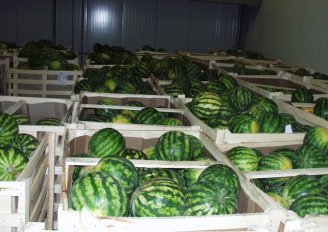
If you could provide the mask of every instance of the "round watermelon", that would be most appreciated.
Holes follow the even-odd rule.
[[[316,147],[309,145],[304,145],[298,149],[297,151],[298,157],[298,159],[295,166],[297,168],[319,168],[328,167],[328,157],[326,153]]]
[[[291,102],[308,103],[313,103],[314,101],[314,97],[313,95],[308,89],[304,88],[300,88],[292,92]]]
[[[318,148],[319,149],[325,151],[323,152],[328,152],[328,129],[321,127],[314,127],[312,128],[306,132],[303,142],[303,144],[307,145],[311,145]]]
[[[116,115],[117,111],[114,109],[110,109],[96,108],[95,111],[96,116],[102,118],[107,121],[111,120],[114,115]],[[100,99],[97,103],[99,105],[110,106],[114,106],[117,104],[114,101],[109,98],[102,98],[104,99]]]
[[[19,131],[18,125],[15,119],[10,115],[6,113],[0,113],[0,147],[9,145],[13,137],[14,139],[18,134],[18,129]]]
[[[199,157],[204,157],[205,150],[205,146],[203,144],[198,138],[192,135],[188,135],[189,139],[191,143],[192,149],[192,155],[191,160],[194,160],[198,158]]]
[[[39,141],[33,136],[29,134],[26,134],[22,133],[15,137],[12,142],[12,146],[20,150],[28,157],[30,157],[33,151],[36,150],[39,144]]]
[[[11,116],[17,121],[15,122],[19,125],[29,125],[30,123],[30,121],[27,115],[23,114],[19,114],[17,113]]]
[[[184,175],[185,183],[186,187],[190,187],[192,185],[197,182],[199,176],[202,172],[204,170],[197,168],[188,168],[184,169]],[[194,161],[210,161],[212,160],[207,157],[203,156],[204,157],[199,157],[192,160]]]
[[[192,157],[192,148],[191,141],[188,135],[183,133],[184,132],[176,131],[170,131],[165,133],[160,137],[156,147],[157,147],[157,155],[159,160],[178,161],[186,161],[191,159]]]
[[[162,124],[161,123],[161,121],[162,119],[159,111],[152,107],[146,107],[136,113],[134,119],[137,124],[156,125]]]
[[[112,123],[125,124],[132,124],[133,122],[133,118],[131,116],[122,114],[118,114],[114,116],[113,116],[111,120]]]
[[[146,168],[148,169],[143,169],[143,170],[139,172],[139,185],[142,185],[151,180],[155,178],[163,177],[168,178],[176,182],[181,188],[181,189],[185,189],[185,182],[183,174],[179,171],[174,169],[154,168]]]
[[[252,92],[247,88],[242,86],[238,86],[231,92],[230,99],[230,105],[236,109],[241,112],[249,108],[252,104]]]
[[[284,133],[285,129],[285,125],[279,114],[273,113],[265,113],[260,120],[260,131],[263,133]]]
[[[320,117],[326,120],[328,120],[328,98],[321,97],[315,101],[315,106],[313,112],[316,116]]]
[[[81,211],[84,206],[87,209],[95,216],[103,217],[108,216],[127,216],[128,212],[128,206],[129,202],[128,196],[125,190],[118,182],[115,178],[110,175],[106,173],[100,172],[93,172],[88,174],[77,179],[73,185],[69,194],[68,203],[69,201],[69,207],[74,210]]]
[[[231,149],[225,154],[228,158],[239,170],[244,171],[253,171],[257,170],[258,166],[258,158],[256,153],[254,149],[242,146],[238,146]]]
[[[157,150],[156,146],[158,145],[154,144],[152,145],[151,145],[148,147],[147,147],[144,149],[142,151],[146,157],[147,160],[157,160]]]
[[[15,148],[9,146],[1,148],[0,149],[0,181],[14,181],[17,177],[24,169],[28,162],[29,161],[26,155],[21,151],[16,148]]]
[[[97,170],[95,171],[103,172],[107,173],[116,179],[118,182],[125,190],[128,195],[132,193],[138,184],[138,175],[137,170],[131,161],[123,157],[105,157],[100,160],[97,164],[95,169]]]
[[[175,118],[164,118],[166,119],[162,120],[161,125],[168,126],[183,126],[183,122],[179,119]]]
[[[128,159],[136,159],[143,160],[147,159],[147,156],[140,150],[129,148],[127,148],[123,150],[119,153],[116,155],[124,157]]]
[[[37,125],[50,126],[59,126],[61,125],[61,121],[59,119],[52,117],[44,117],[46,118],[42,118],[38,120],[35,124]]]
[[[105,128],[98,131],[93,135],[88,143],[88,148],[91,155],[91,156],[101,158],[108,156],[114,156],[121,152],[121,151],[125,149],[125,140],[121,133],[116,130],[112,128]]]
[[[297,213],[300,217],[304,217],[307,215],[328,215],[328,199],[326,195],[322,195],[318,194],[319,195],[308,194],[310,195],[306,195],[299,197],[290,205],[289,210],[291,210]]]
[[[250,115],[244,114],[242,115],[238,115],[231,118],[228,124],[229,128],[229,130],[233,133],[258,133],[260,129],[260,125],[256,119]]]
[[[285,208],[288,209],[289,205],[287,200],[280,195],[274,192],[268,192],[265,194],[269,194],[267,195],[269,196],[280,205]]]
[[[155,178],[138,187],[133,193],[130,200],[130,209],[132,216],[139,217],[157,217],[178,216],[182,216],[184,212],[185,208],[185,197],[183,192],[178,184],[174,181],[168,178]]]
[[[185,195],[186,197],[186,203],[184,215],[188,216],[218,215],[233,214],[237,212],[237,201],[236,194],[228,188],[219,184],[218,182],[214,181],[200,181],[202,182],[197,182],[188,188]]]
[[[298,163],[299,157],[296,151],[292,149],[286,148],[280,148],[282,149],[275,150],[269,154],[278,154],[288,158],[292,161],[293,167],[297,167],[296,166],[297,161]]]
[[[206,119],[219,113],[220,109],[223,104],[222,100],[220,96],[214,93],[210,92],[203,92],[196,96],[192,101],[192,111],[198,118],[202,119]]]

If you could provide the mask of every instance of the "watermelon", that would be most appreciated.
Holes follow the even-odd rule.
[[[19,114],[17,113],[11,116],[17,121],[15,122],[19,125],[29,125],[30,123],[30,121],[27,115],[23,114]]]
[[[278,107],[276,103],[271,99],[267,98],[261,98],[257,103],[252,105],[246,112],[247,114],[251,115],[257,119],[258,120],[260,120],[266,112],[267,113],[278,113]]]
[[[319,180],[319,182],[321,186],[321,187],[326,194],[328,194],[328,175],[323,175],[325,176],[321,176]]]
[[[102,118],[107,121],[107,120],[111,120],[114,115],[116,115],[117,111],[114,109],[110,109],[96,108],[95,111],[96,116]],[[117,104],[114,101],[109,98],[102,98],[104,99],[100,99],[97,103],[99,105],[103,105],[114,106]]]
[[[141,110],[137,112],[134,118],[134,121],[138,124],[154,125],[158,125],[160,124],[162,119],[159,111],[152,107],[146,107]]]
[[[202,169],[194,168],[186,168],[188,169],[184,169],[184,175],[185,183],[186,187],[190,187],[192,185],[197,182],[199,176],[202,172],[203,171]],[[212,160],[207,157],[203,156],[204,157],[199,157],[192,160],[194,161],[210,161]]]
[[[258,133],[260,129],[260,125],[256,119],[253,116],[244,114],[242,115],[238,115],[233,117],[229,120],[228,125],[229,130],[233,133]]]
[[[299,157],[296,151],[292,149],[286,148],[280,148],[282,149],[275,150],[270,154],[279,154],[288,158],[292,161],[293,167],[297,167],[296,166],[297,161],[298,163]]]
[[[132,193],[138,184],[138,174],[136,169],[132,162],[127,159],[123,157],[105,157],[100,160],[97,164],[95,169],[100,172],[104,172],[110,175],[115,178],[118,182],[125,190],[128,195]]]
[[[230,120],[230,118],[236,115],[237,113],[235,109],[229,105],[221,105],[220,110],[218,113],[219,114],[214,115],[213,118],[217,118],[221,119]],[[222,99],[223,94],[221,94],[220,96]]]
[[[178,184],[174,181],[168,178],[155,178],[138,187],[133,193],[130,200],[130,209],[132,216],[139,217],[157,217],[178,216],[182,216],[184,212],[185,206],[185,197],[183,192]]]
[[[241,86],[239,86],[234,89],[233,90],[230,96],[230,105],[236,109],[240,112],[241,112],[249,108],[252,104],[252,93],[248,88]]]
[[[125,106],[140,107],[144,107],[146,106],[142,103],[137,101],[130,101],[126,103]],[[134,118],[136,113],[138,112],[134,110],[130,110],[124,109],[125,110],[121,110],[121,114],[128,115]]]
[[[311,145],[318,148],[318,149],[322,150],[327,153],[328,151],[328,129],[321,127],[313,127],[307,132],[306,133],[303,142],[303,144],[307,145]]]
[[[137,93],[137,89],[136,88],[132,83],[126,82],[122,82],[124,83],[119,83],[121,84],[117,86],[115,90],[116,93],[122,93],[131,94],[135,94]]]
[[[59,119],[52,117],[47,117],[39,119],[36,123],[36,125],[51,126],[60,126],[61,122]]]
[[[270,189],[268,185],[260,179],[253,179],[250,181],[254,184],[255,184],[256,187],[265,192],[268,192]]]
[[[74,88],[74,93],[77,94],[81,93],[82,92],[92,92],[93,89],[91,83],[90,85],[90,81],[87,79],[83,79],[83,80],[76,82]]]
[[[229,150],[226,154],[228,158],[239,170],[244,171],[253,171],[257,170],[258,166],[258,158],[256,153],[254,149],[242,146],[238,146]]]
[[[313,103],[314,101],[314,97],[313,95],[308,89],[304,88],[300,88],[292,92],[291,102],[306,103]]]
[[[147,147],[144,149],[142,151],[146,157],[147,160],[156,160],[157,158],[157,151],[156,144],[152,145],[149,145],[151,146]]]
[[[214,164],[204,169],[200,175],[199,176],[197,181],[214,181],[222,185],[223,185],[223,187],[231,189],[237,195],[239,192],[240,187],[239,178],[237,174],[233,171],[233,169],[225,165],[221,164]]]
[[[188,135],[189,139],[191,143],[192,149],[192,155],[191,160],[194,160],[198,158],[199,157],[204,157],[205,150],[205,146],[203,144],[198,138],[192,135]]]
[[[18,134],[18,125],[15,119],[10,115],[6,113],[0,113],[0,147],[9,145],[13,137],[14,139]]]
[[[85,167],[95,167],[93,166],[74,166],[73,174],[72,175],[72,179],[73,183],[74,183],[76,179],[80,176],[81,169]],[[90,158],[90,155],[86,153],[80,153],[82,154],[78,154],[73,157],[76,157]]]
[[[258,168],[260,171],[265,170],[286,170],[291,169],[293,168],[291,160],[282,154],[277,154],[273,152],[263,157],[259,162],[259,166]],[[271,186],[281,185],[285,184],[288,179],[288,177],[280,177],[278,178],[273,178],[263,179],[264,182]]]
[[[217,116],[213,116],[209,118],[204,122],[207,124],[207,125],[214,129],[224,129],[228,128],[229,121],[225,119],[220,118]]]
[[[319,149],[313,146],[309,145],[304,145],[297,150],[298,158],[298,159],[295,166],[297,168],[319,168],[328,167],[328,157],[326,153]]]
[[[28,162],[28,159],[26,155],[21,151],[16,148],[15,148],[9,146],[0,148],[0,181],[14,181],[17,177],[24,169]]]
[[[279,115],[283,122],[285,126],[290,125],[293,123],[297,122],[296,121],[295,117],[288,113],[280,113]]]
[[[36,150],[39,144],[39,141],[33,136],[29,134],[26,134],[22,133],[15,137],[12,142],[12,146],[20,150],[28,157],[30,157],[33,151]]]
[[[164,90],[166,94],[174,97],[178,97],[180,95],[184,95],[184,88],[182,86],[175,84],[171,84],[166,86],[165,85]]]
[[[309,131],[312,127],[311,126],[302,124],[296,121],[297,122],[292,123],[291,125],[293,133],[305,133]]]
[[[203,92],[196,96],[192,101],[192,111],[198,118],[202,119],[206,119],[219,113],[220,109],[223,104],[221,99],[220,96],[211,92]]]
[[[222,85],[224,90],[229,89],[227,90],[232,89],[238,86],[238,84],[234,77],[230,75],[221,73],[218,80],[221,85]]]
[[[123,150],[117,155],[124,157],[128,159],[136,159],[143,160],[147,159],[146,155],[140,150],[128,148],[127,148]]]
[[[88,174],[77,179],[73,185],[69,194],[69,207],[74,210],[81,211],[84,206],[87,209],[95,216],[103,217],[108,216],[127,216],[128,212],[128,196],[125,190],[118,182],[115,178],[110,175],[106,173],[98,172],[93,172]]]
[[[256,149],[253,149],[257,157],[257,160],[260,161],[264,155],[263,154],[262,152]]]
[[[285,129],[285,125],[283,121],[280,117],[279,114],[273,113],[265,113],[260,120],[260,131],[263,133],[284,133]]]
[[[286,199],[284,198],[280,195],[274,192],[268,192],[265,194],[267,194],[275,201],[280,205],[285,208],[288,209],[289,205]]]
[[[184,215],[187,216],[218,215],[233,214],[237,212],[237,201],[235,193],[228,188],[221,185],[215,181],[200,181],[202,182],[197,182],[188,188],[185,195],[186,197],[186,203]]]
[[[121,133],[116,130],[112,128],[105,128],[98,131],[93,135],[88,143],[88,148],[91,155],[91,156],[101,158],[108,156],[114,156],[121,152],[121,151],[125,149],[125,142],[124,138]]]
[[[166,119],[162,120],[161,125],[168,126],[183,126],[183,122],[179,119],[175,118],[164,118]]]
[[[328,120],[328,98],[322,97],[315,101],[315,106],[313,110],[313,113],[317,116],[322,118],[326,120]]]
[[[170,131],[165,133],[160,137],[156,147],[157,147],[157,157],[159,160],[178,161],[186,161],[191,159],[192,157],[192,148],[191,141],[188,135],[183,133],[184,132],[176,131]]]
[[[322,195],[318,194],[317,195],[309,194],[310,195],[305,195],[298,198],[294,200],[294,202],[290,205],[289,210],[291,210],[297,213],[300,217],[304,217],[307,215],[328,215],[328,199],[326,195]]]
[[[113,116],[111,120],[112,123],[125,124],[132,124],[133,122],[133,118],[131,116],[122,114],[118,114],[114,116]]]
[[[290,178],[285,185],[283,191],[283,197],[287,200],[289,205],[291,205],[298,197],[311,194],[324,194],[324,193],[319,182],[317,177],[313,176],[303,175],[298,175],[300,176],[295,176]]]
[[[173,169],[155,168],[149,168],[145,169],[142,169],[139,173],[139,185],[142,185],[151,180],[155,178],[163,177],[168,178],[176,182],[181,188],[181,189],[185,189],[185,182],[184,177],[182,172],[182,174],[177,170]]]

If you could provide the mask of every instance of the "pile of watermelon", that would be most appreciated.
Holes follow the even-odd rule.
[[[23,171],[33,153],[39,145],[39,141],[33,136],[28,134],[18,134],[19,130],[18,125],[15,119],[10,115],[6,113],[0,113],[0,171],[0,181],[12,181],[16,179],[19,174]]]
[[[273,100],[259,95],[242,86],[239,86],[234,78],[228,75],[221,75],[218,79],[207,84],[207,88],[206,91],[201,92],[194,97],[191,102],[187,103],[186,105],[194,115],[205,122],[209,126],[215,129],[228,129],[233,133],[284,133],[286,125],[291,125],[293,132],[306,132],[311,128],[310,126],[301,124],[295,120],[293,116],[287,113],[279,113],[277,104]]]
[[[136,123],[137,124],[154,125],[177,126],[183,126],[183,120],[176,117],[176,115],[165,112],[159,112],[156,108],[152,107],[147,107],[142,103],[138,101],[130,101],[123,106],[138,107],[144,107],[140,110],[136,110],[122,109],[123,110],[115,109],[105,109],[99,108],[95,109],[95,114],[86,115],[84,119],[82,117],[80,120],[99,122],[105,122],[127,124],[132,124]],[[109,98],[103,98],[96,103],[100,105],[105,105],[116,106],[115,102]]]
[[[57,119],[59,118],[51,117],[41,117],[35,124],[35,125],[50,126],[60,126],[61,124],[61,120]],[[21,113],[16,113],[12,115],[12,118],[16,121],[17,125],[32,125],[28,116],[28,115]]]
[[[205,155],[205,149],[200,140],[193,136],[177,131],[166,132],[160,137],[157,143],[146,148],[142,151],[126,147],[124,138],[117,130],[110,128],[106,128],[96,132],[88,141],[89,153],[77,156],[86,157],[97,157],[101,158],[96,166],[87,166],[80,168],[75,168],[73,176],[74,183],[69,194],[69,204],[71,209],[80,210],[85,207],[96,216],[129,216],[142,217],[219,215],[224,214],[232,214],[237,212],[237,200],[240,190],[239,176],[229,167],[221,164],[214,164],[203,170],[197,169],[171,169],[149,168],[136,168],[129,159],[152,159],[176,161],[189,160],[210,160]]]
[[[285,148],[279,149],[264,155],[259,151],[255,149],[244,147],[236,147],[228,151],[226,155],[231,162],[242,171],[253,171],[258,170],[262,171],[269,170],[286,170],[294,168],[319,168],[328,167],[328,129],[320,127],[313,127],[305,135],[303,145],[296,150]],[[312,176],[297,176],[293,177],[265,178],[267,179],[254,180],[255,184],[261,189],[266,192],[284,207],[293,210],[299,215],[303,217],[308,214],[328,214],[328,180],[327,176],[318,177]]]
[[[106,66],[100,69],[89,68],[85,70],[83,76],[84,78],[76,83],[74,87],[74,93],[78,94],[83,91],[105,93],[115,93],[138,94],[156,94],[150,85],[141,78],[135,74],[134,68],[136,67],[127,65],[125,66],[120,66],[116,65],[118,66],[108,67]],[[145,77],[146,79],[149,75]]]

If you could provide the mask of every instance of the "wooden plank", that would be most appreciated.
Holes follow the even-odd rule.
[[[21,100],[18,101],[14,104],[5,110],[4,112],[11,115],[15,114],[16,112],[24,106],[26,105],[26,102]]]
[[[49,177],[48,190],[48,194],[49,196],[47,204],[48,204],[47,217],[46,227],[47,229],[51,229],[53,228],[54,208],[54,186],[55,180],[54,182],[55,172],[55,142],[56,138],[55,137],[55,133],[49,133],[48,138],[48,143],[50,144],[48,148],[48,161],[49,165],[48,172]]]

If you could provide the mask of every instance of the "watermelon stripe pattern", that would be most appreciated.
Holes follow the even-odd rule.
[[[328,157],[326,153],[319,149],[313,146],[309,145],[304,145],[297,150],[298,158],[297,162],[295,162],[296,164],[296,168],[317,168],[328,167]]]
[[[45,117],[47,118],[43,118],[37,121],[36,124],[37,125],[52,126],[60,126],[61,122],[59,119],[51,117]]]
[[[201,119],[206,119],[214,115],[218,114],[222,104],[222,101],[219,95],[215,94],[211,92],[204,92],[193,98],[192,103],[192,109],[194,114]]]
[[[251,106],[252,102],[252,94],[250,90],[245,87],[239,86],[233,90],[230,96],[230,105],[237,109],[237,110],[241,112],[247,109]]]
[[[11,181],[15,180],[18,175],[23,171],[28,162],[28,158],[19,150],[18,149],[7,146],[8,147],[0,148],[0,181]]]
[[[132,195],[130,201],[130,210],[132,215],[136,217],[155,217],[178,216],[182,216],[184,212],[185,201],[184,198],[185,198],[184,194],[177,183],[170,179],[166,178],[155,178],[141,186],[136,189]]]
[[[304,145],[311,145],[325,152],[328,152],[328,129],[321,127],[314,127],[309,130],[308,131],[305,135],[303,142]]]
[[[322,118],[326,120],[328,120],[328,98],[321,97],[315,101],[315,106],[313,110],[313,113],[317,116]]]
[[[244,171],[253,171],[257,170],[258,166],[258,158],[256,152],[251,148],[240,146],[239,146],[229,150],[226,154],[228,158],[239,170]]]
[[[1,130],[0,137],[0,147],[3,146],[5,146],[9,144],[12,138],[16,137],[18,134],[18,124],[17,124],[15,119],[10,115],[6,113],[0,113],[0,132]]]
[[[169,131],[164,134],[160,137],[158,142],[157,145],[157,153],[158,157],[156,157],[160,160],[177,161],[186,161],[191,159],[192,153],[192,149],[190,140],[188,136],[182,132],[178,131]]]
[[[81,211],[83,207],[87,208],[94,216],[127,216],[128,210],[128,198],[127,194],[121,185],[110,175],[105,173],[97,172],[93,172],[82,177],[78,178],[72,187],[71,191],[69,195],[69,206],[74,210]]]
[[[160,112],[155,109],[156,108],[151,107],[147,107],[137,112],[134,118],[135,122],[139,124],[153,125],[157,125],[160,124],[161,120]]]
[[[12,142],[12,146],[20,150],[28,157],[30,157],[32,152],[38,147],[39,143],[39,141],[33,136],[29,134],[20,134],[14,138]]]
[[[328,215],[328,199],[326,195],[319,195],[321,194],[315,195],[310,195],[312,194],[309,195],[301,196],[294,201],[289,208],[291,210],[295,212],[301,217],[303,217],[307,215],[317,215],[319,214],[324,215]]]
[[[114,156],[118,154],[123,150],[125,149],[125,141],[123,136],[116,130],[112,128],[105,128],[96,132],[91,138],[88,144],[88,148],[90,153],[93,157],[102,158],[108,156]]]

